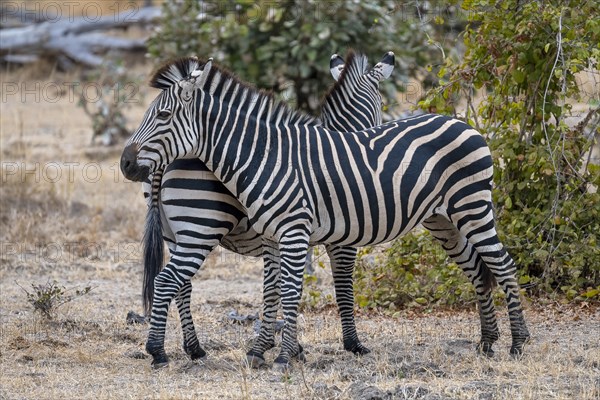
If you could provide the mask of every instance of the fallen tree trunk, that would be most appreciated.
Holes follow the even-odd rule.
[[[145,39],[130,39],[111,36],[98,32],[114,29],[122,29],[136,25],[146,25],[153,24],[161,15],[161,7],[147,7],[137,10],[124,12],[119,14],[104,16],[94,20],[82,17],[61,19],[57,21],[47,21],[22,27],[4,29],[0,30],[0,57],[6,62],[27,62],[34,61],[40,56],[67,57],[74,62],[89,66],[98,66],[103,63],[103,58],[97,54],[112,50],[123,50],[132,51],[145,49]]]

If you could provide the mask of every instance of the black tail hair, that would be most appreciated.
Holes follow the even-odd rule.
[[[159,202],[163,170],[154,172],[151,183],[151,202],[147,212],[144,236],[143,241],[144,264],[143,285],[143,304],[146,317],[150,317],[153,302],[154,290],[154,279],[162,271],[164,260],[164,245],[162,231],[162,225],[160,213]]]

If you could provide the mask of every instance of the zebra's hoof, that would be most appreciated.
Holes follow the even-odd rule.
[[[494,352],[492,348],[492,344],[487,342],[481,342],[477,345],[476,349],[478,353],[490,358],[494,356]]]
[[[151,353],[153,360],[151,364],[151,367],[156,370],[157,369],[161,369],[165,367],[169,364],[169,361],[167,356],[163,349],[162,351],[161,351],[154,354]]]
[[[370,349],[366,347],[359,343],[354,349],[350,350],[349,351],[358,356],[362,356],[370,353],[371,351]]]
[[[285,374],[289,373],[292,369],[291,365],[289,361],[279,357],[274,361],[272,368],[273,370],[274,371],[278,373]]]
[[[192,361],[198,360],[203,358],[207,355],[206,351],[199,346],[199,344],[197,344],[191,347],[188,347],[184,345],[184,350],[190,357]]]
[[[263,356],[256,354],[247,354],[246,356],[248,365],[253,369],[257,369],[261,368],[265,366],[265,360]]]
[[[528,333],[527,334],[517,338],[517,340],[513,340],[513,343],[510,350],[510,355],[517,359],[522,357],[524,352],[525,344],[529,343],[530,337]]]
[[[199,353],[194,353],[189,355],[192,361],[200,360],[206,358],[207,353],[206,352],[203,352]]]
[[[159,361],[154,360],[153,362],[152,360],[151,366],[153,370],[157,370],[165,368],[169,365],[169,360]]]
[[[513,358],[518,359],[519,359],[523,356],[524,350],[524,344],[519,344],[521,345],[513,345],[510,350],[510,354]]]
[[[344,350],[351,352],[356,355],[365,355],[371,352],[371,350],[364,346],[357,340],[345,340],[344,343]]]

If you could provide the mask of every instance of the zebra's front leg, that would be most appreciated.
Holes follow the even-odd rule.
[[[351,247],[325,246],[330,258],[333,278],[334,280],[336,300],[341,321],[344,347],[344,349],[358,355],[364,355],[370,353],[370,350],[361,343],[358,337],[354,316],[353,273],[357,250]]]
[[[302,360],[304,359],[302,346],[299,345],[297,337],[297,321],[298,309],[302,293],[303,285],[303,274],[306,261],[308,246],[308,234],[303,232],[296,231],[296,235],[282,238],[279,245],[281,272],[281,301],[285,324],[283,330],[281,350],[278,356],[274,361],[273,368],[280,371],[287,371],[290,367],[290,358],[297,357]]]
[[[179,291],[175,298],[180,318],[183,335],[183,350],[189,355],[192,360],[196,360],[206,356],[206,351],[200,346],[195,329],[191,312],[190,305],[192,286],[190,281],[187,281]]]
[[[154,293],[148,338],[146,345],[146,351],[153,357],[152,368],[161,368],[168,365],[168,359],[164,347],[165,332],[169,306],[172,300],[177,294],[183,286],[185,282],[177,272],[175,265],[171,261],[157,276],[154,281]]]
[[[275,327],[277,311],[279,307],[281,294],[280,287],[280,261],[278,244],[267,239],[263,239],[263,257],[264,261],[263,278],[263,315],[259,335],[252,348],[247,354],[247,360],[250,366],[254,368],[261,368],[265,363],[264,353],[275,346]]]

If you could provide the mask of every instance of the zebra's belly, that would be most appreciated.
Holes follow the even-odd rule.
[[[246,215],[243,207],[240,203],[210,171],[198,160],[180,160],[183,161],[171,165],[164,173],[160,200],[165,220],[175,236],[178,243],[192,243],[200,245],[217,244],[227,235],[232,232]]]
[[[247,217],[242,219],[233,231],[232,231],[222,239],[221,244],[223,247],[240,255],[256,257],[262,256],[262,235],[258,234],[251,226]]]
[[[442,192],[433,192],[419,199],[423,201],[416,202],[414,193],[401,193],[397,190],[391,190],[397,183],[386,186],[377,187],[376,192],[366,195],[358,191],[350,192],[344,203],[339,199],[328,199],[329,205],[324,200],[319,206],[319,216],[316,226],[310,240],[313,244],[331,244],[356,247],[379,244],[393,240],[404,235],[412,230],[425,219],[436,213],[443,213]]]
[[[320,227],[310,238],[310,246],[322,244],[331,244],[343,246],[360,247],[385,243],[405,235],[417,226],[425,219],[435,213],[433,210],[424,214],[424,218],[410,220],[407,224],[403,224],[398,221],[393,224],[393,228],[388,230],[378,231],[377,226],[372,225],[374,220],[351,220],[343,224],[339,222],[328,227]]]

